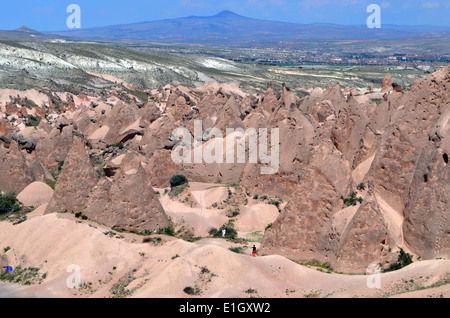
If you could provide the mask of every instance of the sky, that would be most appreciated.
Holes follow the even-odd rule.
[[[60,31],[68,29],[66,22],[71,12],[67,13],[67,7],[71,4],[77,4],[81,10],[81,28],[113,25],[184,17],[193,15],[200,16],[207,16],[214,15],[223,10],[229,10],[248,17],[269,20],[308,24],[317,22],[350,25],[364,25],[371,12],[367,13],[368,4],[378,4],[381,9],[381,24],[412,25],[431,25],[450,26],[450,0],[314,0],[163,0],[18,0],[14,1],[6,0],[0,0],[0,30],[12,30],[25,25],[30,28],[40,31]]]

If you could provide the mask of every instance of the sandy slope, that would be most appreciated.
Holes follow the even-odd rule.
[[[21,286],[16,284],[12,284],[8,283],[0,282],[0,298],[11,298],[20,297],[20,296],[23,292],[23,291],[26,287]]]
[[[228,223],[230,219],[227,215],[226,209],[222,209],[214,208],[212,204],[221,202],[227,199],[228,195],[228,190],[233,188],[226,185],[196,182],[191,182],[188,190],[196,204],[192,207],[188,204],[179,201],[175,199],[170,199],[167,194],[162,194],[160,200],[166,212],[173,222],[179,226],[183,225],[190,228],[194,231],[195,236],[208,236],[208,233],[211,228],[219,228],[224,224]],[[258,232],[263,233],[267,225],[274,222],[279,214],[278,209],[273,205],[262,203],[254,203],[251,199],[248,205],[242,207],[239,215],[235,217],[235,227],[241,237],[245,237],[248,233]],[[164,193],[164,189],[154,189],[160,193]]]
[[[376,193],[376,198],[384,217],[386,223],[393,239],[394,239],[396,245],[400,246],[404,246],[407,251],[411,253],[405,243],[403,237],[403,231],[402,233],[403,225],[402,227],[404,217],[400,212],[396,210],[392,207],[385,201],[381,195]]]
[[[279,212],[275,205],[264,204],[262,203],[256,203],[258,204],[249,205],[242,213],[238,218],[235,224],[237,229],[240,234],[247,233],[255,232],[259,231],[264,232],[266,226],[271,223],[275,221],[279,214]]]
[[[212,203],[216,202],[222,199],[223,193],[227,193],[226,187],[218,187],[214,184],[204,183],[191,183],[189,190],[193,198],[196,203],[196,207],[191,207],[187,204],[180,202],[176,199],[172,200],[167,194],[163,194],[160,199],[161,202],[167,214],[176,225],[176,227],[184,226],[189,228],[194,232],[194,236],[207,236],[210,229],[213,228],[218,228],[227,222],[229,220],[223,212],[223,211],[216,209],[210,207]],[[161,189],[157,189],[161,193],[165,192]]]
[[[25,189],[20,195],[22,201],[42,205],[28,215],[27,221],[16,225],[8,221],[0,222],[0,266],[39,267],[41,274],[46,273],[46,277],[42,284],[28,287],[5,284],[0,285],[0,297],[110,297],[114,296],[143,297],[370,297],[446,297],[450,296],[450,285],[441,283],[450,281],[450,261],[434,260],[417,262],[397,272],[385,273],[380,276],[381,289],[367,287],[367,279],[372,276],[326,273],[316,268],[300,265],[284,257],[276,255],[265,255],[251,256],[251,247],[254,243],[259,248],[259,242],[235,243],[221,239],[205,238],[192,243],[173,237],[157,235],[152,236],[153,241],[143,243],[144,236],[126,233],[115,233],[109,236],[111,229],[90,221],[82,221],[69,214],[44,214],[48,189],[46,184],[34,183]],[[224,210],[213,208],[212,203],[224,201],[228,196],[229,186],[205,183],[191,183],[188,192],[196,204],[192,207],[166,194],[161,195],[160,200],[168,214],[178,226],[183,225],[194,230],[196,235],[206,237],[211,227],[219,227],[229,221]],[[240,237],[263,232],[266,226],[274,221],[279,213],[275,206],[251,200],[236,218],[235,225]],[[68,289],[67,282],[73,273],[67,269],[73,265],[80,267],[82,287],[78,289]],[[395,212],[378,196],[383,212],[390,215],[392,222],[398,222]],[[334,225],[342,228],[355,211],[349,208],[340,211],[348,217],[339,218],[345,223]],[[186,286],[195,287],[199,294],[195,296],[188,295],[183,291]],[[242,247],[243,254],[231,251],[230,247]],[[434,289],[422,289],[435,283]]]
[[[381,289],[369,288],[366,280],[372,276],[326,273],[320,269],[300,265],[284,257],[276,255],[265,255],[251,256],[251,245],[261,245],[255,242],[237,244],[223,239],[205,238],[192,243],[173,237],[154,235],[151,242],[143,242],[144,236],[126,233],[115,233],[109,236],[111,229],[90,221],[81,221],[70,214],[43,214],[48,200],[44,198],[49,192],[46,184],[33,183],[19,195],[22,201],[42,205],[28,215],[28,221],[15,225],[8,221],[0,222],[0,266],[39,267],[41,274],[46,273],[46,277],[42,284],[29,287],[5,284],[0,285],[0,297],[110,297],[114,296],[143,297],[363,297],[450,297],[450,261],[434,260],[417,262],[397,272],[385,273],[380,276]],[[219,227],[229,221],[224,210],[213,208],[212,203],[224,201],[228,196],[229,186],[205,183],[191,183],[188,192],[196,203],[193,208],[162,193],[160,200],[168,214],[178,226],[183,225],[192,229],[199,236],[206,237],[211,227]],[[279,213],[275,206],[251,200],[236,218],[235,225],[241,238],[253,233],[263,233],[266,226],[274,221]],[[74,265],[80,267],[82,287],[78,289],[68,289],[67,282],[73,273],[67,269]],[[378,196],[384,214],[389,214],[391,222],[397,222],[396,213]],[[348,217],[341,217],[343,224],[334,224],[342,228],[355,211],[349,208],[340,211]],[[187,295],[183,290],[188,286],[195,288],[199,294],[195,296]],[[231,251],[230,247],[242,247],[243,254]],[[434,284],[433,289],[423,288]]]
[[[47,276],[42,284],[14,291],[24,295],[40,295],[46,297],[111,297],[111,287],[117,287],[118,282],[124,282],[127,290],[133,290],[132,297],[195,297],[184,294],[183,289],[188,286],[197,287],[201,292],[200,297],[305,297],[305,295],[324,297],[353,297],[384,296],[407,291],[404,281],[412,280],[425,286],[438,282],[446,275],[450,277],[450,261],[436,260],[417,262],[401,270],[381,275],[381,289],[371,289],[367,287],[367,276],[332,274],[321,272],[316,269],[300,265],[284,257],[273,255],[250,257],[250,246],[245,247],[243,255],[233,252],[228,249],[236,244],[220,239],[205,239],[192,243],[171,237],[162,236],[161,244],[142,243],[143,236],[127,234],[122,238],[113,237],[103,234],[110,229],[88,221],[79,221],[70,214],[56,214],[42,215],[36,214],[17,226],[7,221],[0,222],[0,231],[1,253],[6,255],[8,264],[15,266],[19,265],[39,267],[42,274],[46,272]],[[66,271],[70,264],[77,264],[81,270],[81,279],[85,287],[79,290],[68,289],[66,281],[71,274]],[[437,290],[422,290],[424,294],[441,294],[445,297],[450,296],[450,290],[446,287],[441,287]],[[2,253],[5,246],[12,247],[8,252]],[[254,294],[245,293],[250,289],[257,290]]]
[[[17,199],[23,204],[29,206],[36,206],[44,204],[50,202],[53,192],[52,188],[46,184],[42,182],[34,182],[29,185],[17,195]]]
[[[23,91],[11,89],[1,89],[0,92],[0,106],[4,105],[8,102],[10,102],[10,96],[14,97],[18,96],[22,98],[26,98],[33,101],[35,103],[40,107],[45,104],[48,104],[49,99],[47,95],[41,93],[34,89],[25,90]]]

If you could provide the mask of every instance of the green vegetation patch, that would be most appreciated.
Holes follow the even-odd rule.
[[[0,215],[3,214],[19,211],[21,207],[16,198],[16,196],[15,192],[11,191],[10,192],[3,194],[0,193]]]
[[[236,253],[240,254],[244,254],[244,247],[239,246],[237,247],[230,247],[229,250]]]
[[[400,249],[397,261],[396,263],[391,264],[389,268],[388,269],[384,269],[383,272],[386,272],[398,270],[412,263],[413,263],[412,256],[412,255],[406,252],[401,248]]]
[[[327,273],[331,273],[333,270],[333,269],[330,263],[326,262],[323,263],[315,259],[312,259],[312,260],[301,262],[301,261],[296,263],[306,266],[310,266],[315,267],[320,271]]]
[[[236,239],[238,235],[237,231],[234,228],[232,224],[232,223],[222,225],[219,229],[213,228],[209,231],[209,234],[213,236],[215,238],[221,238],[222,236],[222,230],[225,229],[225,238],[232,239]]]
[[[197,287],[193,288],[195,287],[188,286],[183,289],[183,290],[186,294],[191,295],[199,295],[201,292],[199,288]]]
[[[169,193],[168,194],[171,199],[175,198],[176,197],[182,193],[183,193],[185,189],[189,187],[189,185],[188,183],[184,183],[184,184],[178,186],[172,187]]]
[[[5,270],[0,270],[0,281],[25,285],[39,284],[45,279],[47,275],[46,273],[42,274],[41,275],[39,271],[40,269],[36,267],[29,267],[23,268],[19,265],[20,266],[15,267],[11,273]]]
[[[179,186],[183,185],[188,184],[188,180],[185,176],[181,174],[177,174],[177,175],[172,176],[169,182],[172,189]]]
[[[361,196],[357,197],[357,193],[354,191],[353,190],[349,196],[345,198],[342,195],[341,198],[345,206],[353,206],[357,205],[357,202],[361,203],[363,202],[363,198]]]
[[[26,119],[25,124],[28,127],[37,127],[39,125],[42,118],[36,115],[37,116],[32,115],[28,115]]]

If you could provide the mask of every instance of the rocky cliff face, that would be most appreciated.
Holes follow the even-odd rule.
[[[85,150],[85,146],[82,140],[77,138],[74,138],[67,156],[57,183],[56,184],[53,196],[46,210],[46,213],[57,212],[82,212],[87,198],[91,190],[97,182],[97,176],[92,166],[88,155]]]
[[[265,233],[262,251],[275,252],[302,260],[315,258],[323,262],[330,262],[337,270],[363,272],[368,265],[375,263],[385,266],[396,260],[397,247],[402,247],[422,258],[447,257],[450,253],[449,238],[450,223],[448,218],[450,209],[449,196],[448,142],[450,138],[448,125],[450,97],[449,85],[450,67],[448,66],[425,79],[416,82],[409,91],[393,92],[372,111],[369,105],[356,103],[350,99],[343,106],[341,112],[329,106],[325,115],[316,118],[328,116],[322,127],[330,126],[330,137],[334,144],[334,150],[341,154],[343,165],[326,153],[319,160],[311,162],[307,178],[299,182],[293,196],[270,230]],[[360,192],[361,204],[357,202],[353,211],[343,207],[339,196],[346,197],[362,181],[369,190]],[[334,179],[344,183],[337,188],[331,178],[317,171],[319,164],[332,163],[332,170],[339,175]],[[342,105],[342,96],[331,100],[327,105]],[[314,113],[314,106],[302,106]],[[319,100],[316,105],[322,109],[322,104]]]
[[[131,153],[125,156],[116,174],[111,178],[105,178],[100,180],[91,190],[83,209],[85,215],[109,226],[119,229],[137,232],[148,230],[158,230],[169,226],[169,221],[165,212],[158,199],[138,158]],[[130,161],[134,162],[130,168]]]
[[[250,195],[269,196],[287,203],[278,218],[265,233],[261,253],[277,253],[301,261],[316,260],[330,263],[333,268],[345,272],[364,272],[368,265],[376,263],[387,266],[396,260],[399,247],[421,258],[447,257],[450,253],[449,186],[449,171],[450,65],[423,79],[416,80],[409,90],[394,89],[389,76],[385,77],[385,91],[363,93],[330,85],[327,89],[315,88],[303,100],[296,97],[286,84],[279,93],[269,83],[263,95],[241,97],[223,88],[208,91],[171,85],[147,94],[152,99],[145,102],[116,91],[106,91],[100,96],[71,96],[62,112],[48,114],[35,129],[27,129],[4,121],[0,127],[7,133],[0,137],[0,189],[19,191],[31,183],[48,177],[44,169],[64,164],[47,212],[80,211],[90,218],[114,227],[137,231],[167,227],[169,221],[154,192],[152,187],[166,188],[173,174],[183,174],[193,181],[218,182],[242,185]],[[226,156],[228,149],[224,146],[223,162],[175,163],[171,156],[182,141],[172,134],[176,128],[186,128],[192,142],[192,153],[197,150],[202,152],[223,147],[228,128],[256,132],[256,137],[262,137],[261,127],[267,130],[269,143],[273,128],[279,131],[279,167],[274,174],[261,174],[261,168],[269,166],[265,161],[250,162],[248,155],[250,135],[244,137],[247,152],[245,162],[228,162]],[[213,129],[223,134],[223,138],[207,135]],[[14,138],[18,129],[29,138]],[[201,120],[199,136],[197,131],[196,120]],[[231,144],[236,147],[237,138]]]
[[[34,160],[27,155],[26,151],[21,150],[18,143],[13,139],[9,144],[0,141],[0,190],[4,192],[14,191],[14,192],[19,193],[28,185],[35,181],[43,181],[45,171],[40,163]]]
[[[71,146],[60,175],[52,198],[46,209],[46,213],[57,212],[81,212],[89,218],[112,227],[135,232],[163,228],[169,225],[168,219],[148,179],[147,174],[138,160],[131,160],[130,156],[126,156],[123,163],[111,178],[99,178],[85,149],[85,142],[76,136]],[[129,168],[130,162],[134,162],[134,168]]]
[[[440,93],[441,98],[433,101],[438,109],[435,123],[429,131],[428,136],[423,136],[422,145],[412,177],[410,185],[404,199],[404,212],[405,220],[403,227],[406,242],[419,254],[427,258],[447,256],[449,252],[450,234],[449,196],[450,184],[448,157],[450,150],[450,128],[449,121],[450,117],[449,98],[449,72],[435,74],[436,78],[431,78],[431,82],[440,83],[431,94],[435,96]],[[425,82],[421,85],[432,85],[432,83]],[[443,95],[440,90],[444,91]]]

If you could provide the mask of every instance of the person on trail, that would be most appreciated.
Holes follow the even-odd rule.
[[[256,255],[256,247],[257,246],[253,245],[252,250],[252,256],[255,257]]]
[[[226,233],[226,229],[224,229],[226,228],[222,229],[222,237],[225,238]]]

